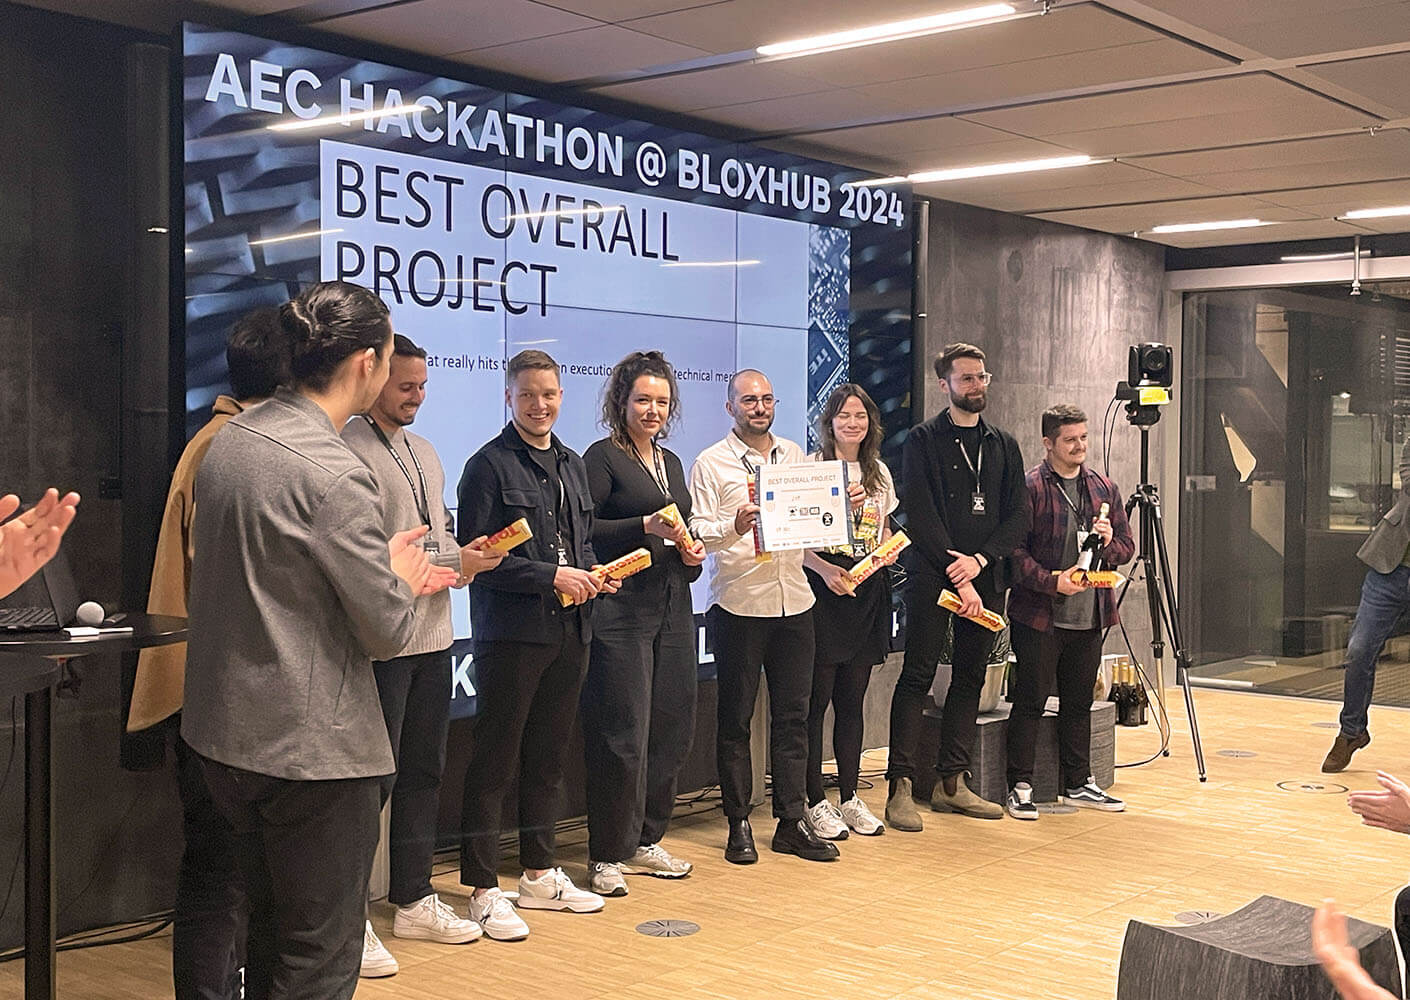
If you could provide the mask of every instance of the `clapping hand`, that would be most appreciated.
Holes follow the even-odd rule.
[[[74,518],[80,497],[72,491],[61,498],[56,489],[50,488],[32,508],[0,525],[0,597],[8,595],[49,561],[57,551],[63,535]],[[0,498],[0,520],[7,518],[19,507],[19,498],[12,494]]]
[[[1376,984],[1360,963],[1358,951],[1348,943],[1345,919],[1332,900],[1325,900],[1314,913],[1311,929],[1314,952],[1331,982],[1344,1000],[1394,1000],[1394,995]]]
[[[1379,790],[1351,792],[1348,796],[1348,807],[1361,818],[1364,825],[1406,834],[1410,834],[1410,788],[1398,778],[1384,772],[1378,772],[1377,779],[1383,789]]]

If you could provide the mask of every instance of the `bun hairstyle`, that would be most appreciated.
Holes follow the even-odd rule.
[[[289,341],[292,377],[295,384],[319,391],[327,388],[340,364],[352,355],[371,347],[382,357],[391,331],[389,308],[379,297],[364,287],[341,281],[330,281],[311,285],[280,308],[280,323]]]

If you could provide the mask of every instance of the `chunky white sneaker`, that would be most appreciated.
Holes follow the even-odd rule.
[[[517,905],[521,908],[559,910],[580,913],[599,912],[606,904],[601,896],[579,889],[560,868],[552,868],[539,878],[531,880],[526,871],[519,880],[519,897]]]
[[[842,803],[839,810],[843,820],[852,831],[863,836],[873,836],[882,834],[886,831],[883,823],[872,814],[864,802],[855,794],[850,799]]]
[[[1031,785],[1026,782],[1018,782],[1009,792],[1006,798],[1005,809],[1012,818],[1022,820],[1037,820],[1039,816],[1039,811],[1032,798],[1033,791]]]
[[[464,944],[475,940],[482,936],[482,928],[474,921],[458,917],[449,905],[441,901],[436,893],[431,893],[415,903],[404,907],[397,907],[393,925],[393,934],[400,938],[428,940],[444,944]]]
[[[478,896],[472,895],[469,904],[469,918],[481,926],[485,935],[493,940],[504,941],[522,940],[529,935],[529,927],[518,915],[510,901],[499,888],[491,888]]]
[[[634,854],[619,866],[624,874],[643,874],[666,878],[680,878],[690,874],[694,867],[691,863],[675,857],[658,844],[639,846]]]
[[[392,954],[387,950],[374,931],[370,919],[365,923],[364,944],[359,975],[363,978],[380,978],[395,975],[399,970],[398,962]]]
[[[807,808],[805,815],[805,821],[815,837],[824,840],[840,840],[848,838],[848,829],[839,810],[827,799],[825,798],[816,804]]]
[[[1125,811],[1125,802],[1104,792],[1090,775],[1085,784],[1079,788],[1068,788],[1061,797],[1061,801],[1065,804],[1080,807],[1113,812]]]
[[[588,867],[589,877],[589,886],[592,891],[604,897],[622,897],[627,895],[629,890],[623,877],[623,868],[621,864],[613,862],[590,861]]]

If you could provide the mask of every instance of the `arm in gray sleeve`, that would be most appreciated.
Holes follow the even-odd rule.
[[[414,598],[409,586],[391,568],[381,502],[373,477],[364,467],[344,473],[325,495],[314,518],[310,540],[312,556],[336,592],[359,644],[372,660],[393,659],[409,642],[415,625]],[[326,627],[326,623],[310,623],[310,627]]]

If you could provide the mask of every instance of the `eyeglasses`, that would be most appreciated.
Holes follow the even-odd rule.
[[[977,374],[963,374],[954,376],[961,385],[982,385],[986,386],[990,384],[993,377],[992,373],[984,372]]]
[[[754,408],[761,403],[765,409],[773,409],[777,402],[776,396],[770,395],[758,396],[750,395],[739,397],[739,404],[746,410]]]

